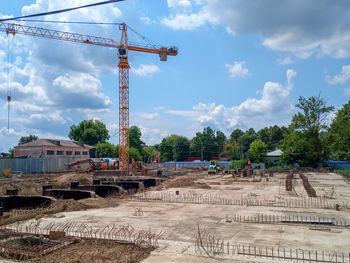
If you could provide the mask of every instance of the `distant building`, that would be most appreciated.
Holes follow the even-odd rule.
[[[27,157],[25,158],[32,157],[85,157],[90,159],[89,150],[95,147],[87,145],[86,144],[74,141],[66,140],[44,139],[39,139],[34,141],[14,147],[14,158]]]
[[[9,154],[10,153],[6,153],[2,152],[1,154],[0,152],[0,158],[6,158]]]
[[[265,159],[266,161],[275,162],[279,162],[281,157],[283,153],[280,149],[276,149],[276,150],[269,152],[266,154]]]

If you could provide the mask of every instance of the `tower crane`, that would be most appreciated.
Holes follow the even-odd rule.
[[[119,65],[118,63],[119,73],[119,165],[120,169],[128,169],[129,159],[129,72],[128,51],[132,51],[157,54],[159,55],[161,61],[166,61],[168,56],[175,56],[178,54],[178,50],[176,46],[168,47],[160,47],[153,45],[141,45],[130,43],[128,43],[127,32],[127,25],[124,23],[119,24],[119,28],[122,32],[121,39],[119,43],[112,39],[94,36],[48,29],[36,27],[13,23],[0,22],[0,30],[12,35],[19,34],[66,41],[114,48],[118,49]]]

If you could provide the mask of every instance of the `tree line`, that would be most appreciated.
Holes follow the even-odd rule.
[[[301,166],[310,166],[314,167],[330,159],[335,160],[350,160],[350,101],[334,113],[334,106],[328,106],[324,98],[312,96],[308,98],[299,97],[296,107],[299,111],[293,116],[289,127],[273,125],[256,131],[252,128],[246,130],[234,129],[228,137],[222,131],[216,131],[209,127],[204,128],[202,132],[197,132],[192,139],[176,134],[163,138],[160,143],[152,146],[147,146],[141,139],[142,135],[141,130],[136,126],[132,126],[129,133],[130,143],[130,160],[149,162],[154,161],[159,153],[161,161],[186,161],[190,156],[202,160],[209,160],[215,157],[223,157],[233,160],[244,162],[248,160],[255,162],[263,162],[267,152],[277,149],[282,149],[281,165],[289,165],[297,163]],[[114,145],[109,142],[110,136],[105,124],[97,120],[85,120],[76,125],[71,125],[68,138],[96,147],[91,152],[92,157],[118,157],[118,145]],[[30,141],[38,137],[31,135],[20,139],[20,144]],[[330,112],[334,117],[331,121]]]

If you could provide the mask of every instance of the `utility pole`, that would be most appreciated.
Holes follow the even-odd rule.
[[[242,139],[240,137],[239,141],[240,141],[241,154],[241,158],[243,161],[243,156],[244,158],[243,153]]]
[[[201,140],[201,161],[203,161],[203,152],[204,148],[203,143]]]

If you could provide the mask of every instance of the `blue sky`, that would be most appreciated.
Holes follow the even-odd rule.
[[[288,125],[296,110],[294,106],[299,96],[323,96],[329,104],[339,108],[350,99],[350,41],[350,19],[347,15],[350,9],[350,1],[316,0],[303,1],[295,0],[276,1],[210,0],[163,0],[153,1],[127,0],[112,5],[90,8],[42,18],[48,20],[111,22],[125,22],[138,32],[160,45],[179,47],[178,57],[169,57],[167,62],[161,62],[157,55],[130,52],[130,124],[139,126],[143,134],[143,140],[150,145],[160,142],[163,137],[175,133],[192,138],[196,132],[208,126],[224,132],[228,135],[236,128],[246,129],[252,127],[257,130],[270,125]],[[66,138],[71,125],[86,119],[99,119],[109,127],[112,143],[118,143],[118,83],[116,50],[105,48],[18,35],[9,40],[5,33],[0,33],[0,147],[0,152],[5,151],[17,144],[20,137],[31,134],[44,138]],[[97,2],[93,0],[65,0],[0,0],[0,17],[24,15],[82,5]],[[119,27],[22,22],[29,25],[112,38],[119,41],[120,35]],[[13,77],[10,82],[12,95],[10,131],[7,130],[8,56],[8,41],[13,42]],[[137,36],[129,32],[129,41],[140,41]]]

